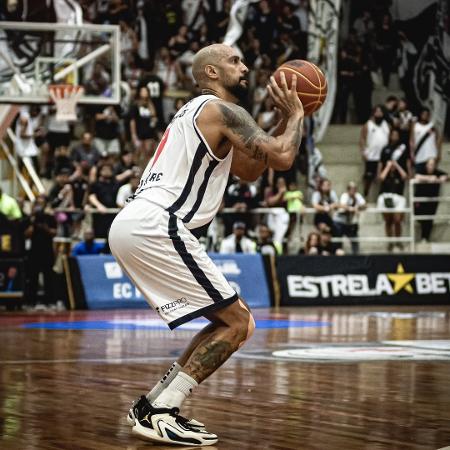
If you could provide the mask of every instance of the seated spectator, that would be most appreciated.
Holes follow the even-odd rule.
[[[327,179],[322,179],[319,184],[319,188],[313,193],[311,201],[313,207],[316,211],[314,218],[314,224],[319,231],[324,230],[333,230],[333,222],[331,214],[337,209],[339,205],[337,196],[334,190],[331,189],[331,182]]]
[[[17,202],[14,198],[3,192],[3,190],[0,186],[0,215],[4,216],[8,220],[16,220],[22,218],[22,212]]]
[[[71,174],[75,171],[75,166],[70,156],[70,151],[68,147],[64,146],[60,146],[55,149],[54,158],[54,172],[55,176],[59,173],[64,170]]]
[[[354,182],[350,182],[347,187],[347,191],[340,196],[339,207],[334,217],[334,223],[336,235],[339,237],[346,236],[351,239],[358,237],[358,223],[359,215],[358,213],[366,208],[366,202],[364,198],[357,190],[356,184]],[[352,253],[356,254],[359,253],[359,242],[351,240]]]
[[[108,208],[116,208],[116,203],[117,193],[119,189],[119,184],[114,180],[113,173],[113,167],[109,164],[104,164],[100,169],[98,180],[91,186],[90,193],[88,198],[89,202],[97,211],[93,216],[93,226],[95,235],[100,238],[105,238],[107,234],[115,215],[107,212]]]
[[[49,205],[54,209],[58,208],[63,209],[73,209],[74,207],[72,186],[70,182],[70,171],[67,169],[63,169],[55,176],[55,182],[49,193],[48,200]],[[70,232],[70,227],[72,222],[72,218],[68,211],[56,211],[55,216],[58,226],[58,235],[69,236]]]
[[[304,247],[299,250],[299,254],[312,255],[319,255],[320,239],[320,235],[318,232],[314,231],[309,233],[306,241]]]
[[[385,224],[386,237],[400,237],[402,233],[402,224],[404,216],[404,212],[395,212],[396,209],[404,209],[406,206],[406,199],[404,195],[405,182],[408,177],[408,171],[409,160],[406,145],[400,142],[400,134],[398,130],[394,129],[390,132],[389,143],[382,151],[378,171],[378,178],[381,184],[377,203],[377,207],[381,209],[393,209],[392,213],[383,213]],[[402,250],[402,243],[394,244],[389,242],[388,247],[388,251],[392,251],[396,245]]]
[[[98,149],[93,144],[93,138],[91,133],[84,132],[81,141],[72,151],[71,157],[77,169],[81,165],[85,165],[90,168],[96,165],[100,159],[101,155]]]
[[[267,132],[274,126],[278,123],[278,116],[276,111],[274,108],[274,104],[273,99],[268,95],[263,101],[262,107],[257,117],[257,122],[260,127]]]
[[[130,179],[129,183],[122,185],[118,191],[116,201],[117,206],[120,208],[124,207],[128,198],[132,196],[132,195],[136,190],[139,184],[141,175],[140,172],[135,172]]]
[[[84,240],[76,244],[73,248],[71,254],[72,256],[89,255],[95,255],[100,254],[105,246],[103,243],[95,242],[95,238],[94,233],[92,229],[89,229],[84,232]]]
[[[252,240],[245,236],[246,231],[246,227],[245,223],[241,222],[235,222],[233,225],[233,233],[222,240],[220,247],[219,253],[225,254],[242,253],[249,253],[247,254],[255,253],[255,244]]]
[[[282,253],[281,251],[281,247],[279,243],[275,243],[272,238],[273,234],[272,230],[265,224],[260,224],[257,228],[257,233],[256,252],[264,255],[268,255],[275,256]]]
[[[415,197],[439,197],[441,184],[447,181],[449,177],[447,173],[438,169],[436,159],[432,158],[427,161],[425,168],[422,172],[416,174],[414,179],[422,183],[415,185]],[[438,205],[438,201],[425,202],[423,201],[417,201],[414,206],[414,215],[425,215],[434,216],[436,213]],[[419,220],[421,231],[421,239],[429,242],[433,226],[433,220],[427,219],[425,220]]]
[[[328,256],[333,255],[340,256],[346,254],[341,247],[337,244],[332,242],[332,235],[330,231],[324,230],[320,234],[320,241],[318,251],[320,255]]]
[[[129,149],[125,149],[121,155],[120,161],[115,165],[114,169],[115,177],[116,181],[122,185],[128,183],[130,179],[136,172],[140,172],[141,170],[136,164],[135,160],[135,156],[133,152]]]

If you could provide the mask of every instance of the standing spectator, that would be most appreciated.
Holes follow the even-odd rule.
[[[442,137],[430,119],[430,110],[427,108],[422,108],[419,114],[418,121],[414,123],[411,127],[410,143],[411,159],[415,165],[415,171],[422,174],[425,173],[425,166],[428,160],[435,159],[438,163],[441,159],[442,143]]]
[[[354,56],[355,64],[355,75],[354,84],[352,92],[355,105],[356,118],[358,123],[365,123],[370,116],[372,108],[372,99],[373,83],[371,75],[371,70],[372,64],[370,52],[361,45],[359,43],[356,47]]]
[[[374,23],[371,14],[369,10],[365,9],[360,16],[356,18],[353,24],[353,28],[355,31],[357,36],[360,43],[364,44],[369,43],[370,37],[374,30]]]
[[[311,201],[312,205],[316,212],[314,216],[314,224],[318,230],[333,230],[333,222],[331,214],[338,208],[339,204],[337,195],[335,191],[331,189],[331,182],[327,179],[322,179],[319,184],[319,188],[313,193]]]
[[[54,277],[53,266],[55,261],[53,247],[53,238],[56,236],[57,226],[54,216],[46,211],[47,204],[47,200],[44,195],[40,195],[36,199],[28,225],[25,230],[25,237],[31,240],[31,246],[28,257],[29,266],[28,270],[29,276],[29,289],[31,302],[35,304],[37,299],[39,280],[39,275],[43,273],[44,289],[45,300],[50,303],[54,303]]]
[[[105,238],[115,215],[107,212],[107,208],[116,208],[116,199],[119,188],[119,184],[114,180],[113,173],[113,167],[109,164],[104,164],[100,169],[98,180],[91,186],[90,193],[88,198],[89,202],[97,211],[93,216],[93,227],[95,232],[95,236],[99,238]]]
[[[384,114],[384,118],[388,123],[390,127],[398,127],[398,98],[393,95],[389,95],[385,100],[383,107]]]
[[[438,169],[436,159],[430,158],[426,163],[423,171],[416,173],[414,179],[420,183],[415,186],[415,197],[439,197],[440,189],[442,183],[446,182],[449,178],[447,173]],[[438,201],[417,201],[414,206],[414,213],[419,216],[423,215],[434,216],[437,210],[438,205]],[[424,220],[420,220],[421,232],[421,239],[429,242],[433,226],[433,219],[426,219]]]
[[[287,189],[286,181],[284,177],[281,176],[276,179],[276,183],[275,190],[271,187],[266,188],[265,197],[265,204],[272,209],[266,216],[266,220],[267,224],[273,232],[274,236],[274,241],[284,245],[285,236],[289,228],[290,218],[289,214],[286,209],[287,201],[285,200],[285,196]]]
[[[392,19],[389,14],[385,14],[382,19],[380,26],[377,27],[375,31],[375,54],[377,65],[381,70],[384,87],[388,88],[391,74],[393,69],[393,64],[396,54],[398,41],[397,34],[392,23]]]
[[[345,124],[347,121],[348,102],[350,95],[354,88],[355,76],[357,67],[354,58],[349,53],[347,49],[344,48],[339,51],[338,68],[338,87],[335,110],[335,121],[341,124]]]
[[[255,244],[252,240],[245,236],[246,228],[245,223],[241,222],[235,222],[233,225],[233,233],[222,240],[220,247],[220,253],[225,254],[242,253],[246,253],[250,254],[255,253]]]
[[[345,236],[351,239],[358,238],[358,232],[359,224],[358,226],[359,212],[366,208],[366,202],[363,196],[357,191],[357,185],[353,182],[349,182],[347,186],[347,191],[341,195],[339,202],[339,208],[336,213],[334,219],[334,224],[336,232],[336,236],[340,237]],[[351,240],[352,254],[359,254],[359,242],[357,241]]]
[[[265,224],[260,224],[257,229],[257,233],[256,252],[263,255],[267,255],[276,256],[277,254],[281,254],[281,246],[277,243],[274,242],[272,237],[273,235],[272,230]]]
[[[360,138],[360,150],[365,162],[364,183],[364,196],[367,197],[369,193],[371,185],[376,178],[378,166],[382,149],[388,144],[390,131],[388,123],[384,118],[383,108],[379,105],[374,108],[374,109],[371,117],[362,128]]]
[[[417,55],[417,50],[413,43],[408,38],[405,33],[399,31],[399,46],[397,51],[399,63],[398,70],[400,85],[407,98],[415,98],[413,81],[414,79],[414,69],[416,65]]]
[[[293,8],[293,4],[285,3],[282,8],[281,14],[278,19],[278,26],[277,28],[279,33],[288,33],[293,40],[297,40],[301,30],[300,20],[294,13]]]
[[[46,140],[48,144],[48,151],[46,156],[47,160],[47,170],[46,176],[50,177],[53,164],[53,159],[56,148],[63,146],[68,147],[70,146],[71,134],[69,123],[66,121],[60,121],[56,120],[56,109],[55,105],[50,105],[47,109],[43,108],[42,111],[46,116],[48,112]]]
[[[258,9],[252,24],[255,28],[255,36],[261,43],[262,52],[267,53],[269,49],[274,36],[277,24],[277,19],[275,14],[272,10],[269,1],[265,0],[261,0],[258,4]]]
[[[101,253],[105,245],[101,243],[95,242],[95,237],[93,229],[89,229],[84,232],[84,240],[76,244],[73,248],[71,254],[72,256],[91,255],[96,255]]]
[[[23,109],[20,113],[19,118],[16,123],[16,145],[15,143],[17,154],[22,158],[27,157],[32,159],[33,162],[36,169],[38,169],[38,158],[39,150],[35,142],[34,130],[32,120],[30,114],[27,109]]]
[[[116,155],[120,154],[119,127],[119,112],[117,106],[108,105],[106,106],[100,106],[95,113],[94,132],[95,137],[94,142],[95,146],[103,156],[108,155]]]
[[[140,171],[139,167],[135,164],[134,153],[129,149],[125,149],[121,155],[120,161],[116,164],[114,168],[115,178],[118,183],[122,185],[128,183],[130,179],[136,172]]]
[[[409,166],[408,156],[405,144],[401,143],[399,130],[393,129],[390,134],[389,144],[384,148],[382,152],[378,170],[378,177],[381,184],[377,204],[378,209],[393,209],[392,213],[383,213],[383,217],[385,222],[385,231],[387,237],[401,238],[404,213],[396,210],[406,208],[406,199],[404,195],[405,182],[408,177],[408,164]],[[389,242],[388,247],[388,251],[394,250],[395,244]],[[402,249],[402,244],[397,244],[398,248]]]
[[[14,198],[3,192],[3,190],[0,186],[0,216],[4,216],[8,220],[16,220],[22,218],[22,213],[20,208],[17,202]]]
[[[299,254],[312,255],[319,255],[320,238],[320,234],[316,231],[313,231],[309,233],[306,241],[304,247],[299,250]]]
[[[397,120],[398,124],[397,128],[399,129],[400,133],[400,138],[402,142],[409,146],[409,139],[411,128],[413,121],[414,117],[412,113],[408,108],[408,104],[405,98],[401,98],[398,103],[397,114]]]
[[[140,79],[138,84],[137,91],[139,93],[143,87],[147,88],[150,98],[154,105],[156,112],[158,120],[158,129],[162,129],[166,127],[165,126],[164,117],[165,117],[163,104],[163,97],[165,89],[164,83],[162,79],[157,75],[153,72],[151,72],[146,74]]]
[[[136,103],[130,110],[130,130],[133,143],[137,151],[138,164],[146,164],[152,155],[155,148],[155,140],[157,137],[157,129],[158,119],[156,109],[150,97],[148,89],[143,87],[139,89],[138,97]]]

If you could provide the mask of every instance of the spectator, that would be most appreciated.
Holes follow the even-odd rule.
[[[39,150],[35,142],[33,123],[30,114],[27,109],[22,109],[19,118],[16,123],[16,128],[15,132],[16,136],[16,141],[15,145],[18,156],[22,158],[26,157],[31,158],[36,169],[38,169],[38,158]]]
[[[339,205],[337,196],[335,191],[331,189],[331,182],[327,179],[322,179],[319,184],[319,188],[313,193],[311,201],[312,205],[316,212],[314,216],[314,224],[319,231],[326,230],[333,230],[333,222],[331,214],[337,209]]]
[[[414,179],[420,183],[415,186],[415,197],[427,197],[431,198],[435,197],[439,197],[440,189],[442,183],[446,182],[449,178],[447,173],[437,168],[437,160],[431,157],[426,163],[424,170],[421,172],[417,172]],[[420,216],[426,215],[429,216],[434,216],[436,213],[438,205],[438,201],[425,202],[420,200],[414,204],[414,214]],[[421,240],[429,242],[433,226],[433,219],[425,219],[419,221],[421,229]]]
[[[75,166],[70,156],[69,148],[64,146],[60,146],[55,149],[54,158],[54,169],[52,173],[57,174],[64,170],[71,174],[75,171]]]
[[[95,242],[95,238],[94,233],[92,229],[89,229],[84,232],[84,240],[76,244],[73,248],[71,254],[72,256],[91,255],[96,255],[101,253],[105,245],[101,243]]]
[[[96,238],[105,238],[115,215],[107,212],[107,208],[116,208],[116,203],[117,193],[119,189],[119,184],[114,180],[113,173],[113,167],[109,164],[104,164],[100,169],[98,180],[91,186],[90,193],[88,198],[89,202],[97,211],[93,216],[93,226]]]
[[[47,161],[47,168],[46,175],[49,179],[53,166],[53,157],[56,149],[62,146],[69,147],[71,138],[71,132],[69,124],[67,121],[60,121],[56,120],[56,108],[54,105],[50,105],[47,109],[43,107],[42,111],[44,115],[48,114],[47,123],[46,138],[48,145],[48,154],[46,155]]]
[[[130,179],[129,183],[122,185],[118,191],[117,195],[116,202],[117,207],[121,208],[125,206],[127,199],[132,196],[132,195],[136,190],[139,184],[140,180],[140,174],[139,172],[132,175]]]
[[[364,196],[367,197],[371,186],[377,175],[377,170],[382,150],[388,143],[390,130],[387,122],[384,118],[383,108],[379,105],[373,109],[372,116],[362,128],[360,138],[360,151],[365,162],[364,183]]]
[[[436,162],[439,162],[441,158],[442,144],[442,137],[430,119],[430,112],[429,108],[422,108],[419,114],[418,121],[412,124],[411,128],[410,143],[411,160],[415,163],[415,171],[420,174],[424,174],[427,161],[431,159],[436,159]]]
[[[366,202],[363,196],[357,191],[357,185],[353,182],[349,182],[347,186],[347,191],[341,195],[339,202],[339,208],[336,212],[334,219],[334,224],[336,232],[336,236],[340,237],[345,236],[351,239],[358,238],[358,232],[359,224],[358,226],[359,212],[366,208]],[[351,241],[352,254],[359,254],[359,242],[352,240]]]
[[[375,54],[377,65],[381,70],[384,87],[388,88],[391,74],[393,69],[393,61],[394,63],[398,44],[397,34],[392,23],[392,19],[389,14],[385,14],[382,19],[380,26],[377,27],[375,31]]]
[[[163,80],[157,75],[153,71],[144,75],[139,81],[137,88],[137,92],[139,93],[143,87],[147,88],[150,98],[155,108],[158,121],[157,126],[159,130],[164,128],[165,124],[164,117],[165,117],[163,103],[163,98],[165,87]]]
[[[301,31],[301,27],[299,18],[294,14],[294,10],[293,5],[286,3],[282,6],[281,14],[278,18],[278,26],[277,28],[279,33],[288,33],[293,40],[297,40],[299,35]]]
[[[98,149],[93,144],[93,139],[91,133],[86,132],[83,133],[81,143],[73,149],[71,157],[75,164],[77,170],[81,170],[81,167],[85,166],[90,169],[96,165],[99,162],[101,155]]]
[[[109,97],[111,96],[111,77],[106,70],[102,63],[97,61],[94,65],[91,76],[86,83],[86,93],[90,95],[104,96]]]
[[[25,237],[31,240],[31,246],[28,256],[29,290],[31,302],[35,304],[37,300],[39,280],[39,275],[43,273],[44,289],[44,295],[47,302],[54,303],[54,277],[53,266],[55,261],[53,247],[53,239],[56,235],[57,227],[56,221],[53,215],[47,212],[47,199],[43,194],[37,197],[25,231]]]
[[[340,256],[346,254],[339,245],[332,242],[332,235],[330,231],[326,230],[322,230],[320,234],[320,241],[318,250],[320,255],[326,256],[333,255]]]
[[[119,112],[117,106],[108,105],[99,107],[95,113],[94,132],[95,134],[94,145],[102,155],[116,155],[120,154],[120,143],[119,138],[120,134],[119,129]]]
[[[255,17],[251,25],[255,28],[255,37],[261,42],[261,46],[263,53],[267,52],[270,47],[272,41],[274,36],[277,25],[277,19],[275,14],[272,10],[269,1],[265,0],[261,0],[257,5],[258,9],[256,13]]]
[[[354,88],[357,65],[354,58],[349,53],[347,49],[344,48],[339,51],[338,68],[338,88],[335,109],[335,121],[338,123],[343,124],[347,123],[348,100]]]
[[[17,202],[14,198],[3,192],[3,190],[0,186],[0,215],[4,216],[8,220],[16,220],[22,218],[22,213],[20,208]]]
[[[146,88],[141,87],[139,90],[138,97],[136,103],[130,110],[130,130],[133,143],[137,151],[139,164],[146,164],[153,153],[155,148],[155,140],[157,137],[157,129],[158,119],[155,107],[150,97],[149,92]]]
[[[386,120],[390,127],[398,127],[398,98],[393,95],[389,95],[386,99],[383,106],[384,115],[384,119]]]
[[[365,9],[360,16],[356,18],[353,24],[353,28],[355,31],[358,39],[360,43],[364,44],[368,43],[372,34],[374,30],[374,23],[371,14],[369,10]]]
[[[53,186],[50,190],[48,198],[48,202],[52,208],[73,208],[73,191],[72,186],[70,182],[70,173],[67,169],[63,169],[55,176],[55,182]]]
[[[233,225],[233,233],[222,240],[220,247],[220,253],[226,254],[241,253],[255,253],[255,244],[252,240],[245,236],[246,229],[246,225],[242,222],[235,222]]]
[[[408,177],[408,157],[405,144],[401,143],[399,130],[393,129],[390,134],[389,144],[384,148],[382,152],[378,170],[378,177],[381,184],[377,204],[378,209],[393,209],[392,213],[383,213],[383,217],[385,222],[385,231],[387,237],[401,237],[402,231],[402,222],[404,217],[404,213],[400,211],[396,212],[395,210],[406,208],[406,199],[403,194],[404,192],[405,182]],[[388,247],[388,251],[393,250],[397,246],[389,241]],[[402,244],[398,242],[397,247],[402,248]]]
[[[275,189],[270,187],[266,189],[265,196],[265,204],[272,209],[266,216],[266,220],[267,224],[273,232],[274,236],[274,241],[284,245],[285,236],[289,228],[290,218],[289,214],[286,210],[287,203],[285,199],[285,195],[287,191],[286,181],[284,177],[278,177],[276,180],[276,185]]]
[[[135,164],[134,153],[129,149],[125,149],[121,155],[121,159],[114,168],[115,177],[116,181],[122,185],[128,183],[130,179],[136,172],[140,172],[139,167]]]
[[[271,97],[267,96],[263,101],[263,106],[259,113],[257,117],[257,122],[260,127],[267,132],[274,126],[278,123],[278,116],[276,111],[274,108],[274,103]]]
[[[400,132],[400,138],[403,144],[404,142],[409,148],[409,140],[410,132],[414,117],[412,113],[408,108],[408,104],[405,98],[401,98],[403,99],[399,99],[396,117],[397,119],[397,127]]]
[[[299,254],[312,255],[318,255],[319,253],[320,239],[320,235],[317,231],[313,231],[309,233],[306,241],[304,247],[299,250]]]
[[[265,224],[260,224],[257,228],[257,233],[256,252],[264,255],[268,255],[275,256],[282,253],[281,251],[281,247],[279,243],[275,243],[272,238],[273,234],[271,229]]]
[[[249,212],[248,211],[252,209],[256,206],[256,200],[257,190],[255,185],[250,184],[243,180],[235,179],[225,191],[224,200],[225,207],[231,208],[235,209],[235,213],[228,214],[224,216],[225,231],[226,235],[230,233],[234,222],[239,220],[245,222],[248,227],[251,220]]]
[[[171,37],[168,42],[168,47],[170,54],[171,52],[172,57],[176,58],[183,54],[187,50],[189,46],[190,38],[188,34],[189,30],[186,25],[182,25],[178,30],[177,34]]]

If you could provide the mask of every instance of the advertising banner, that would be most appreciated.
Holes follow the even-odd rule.
[[[147,307],[147,303],[141,293],[132,283],[112,256],[108,255],[94,255],[92,256],[78,256],[77,260],[84,292],[86,304],[89,309],[138,308]],[[222,272],[231,285],[247,302],[252,307],[270,307],[270,298],[262,259],[261,255],[247,255],[241,254],[233,255],[211,254],[212,259]]]
[[[303,305],[389,304],[393,305],[450,303],[450,258],[446,255],[368,255],[366,256],[286,256],[277,259],[277,268],[282,297],[281,302],[282,306]]]

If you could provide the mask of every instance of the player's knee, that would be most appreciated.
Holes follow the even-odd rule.
[[[253,334],[255,327],[255,322],[251,312],[245,309],[242,309],[237,316],[235,321],[233,321],[233,331],[237,342],[238,348],[242,346]]]

